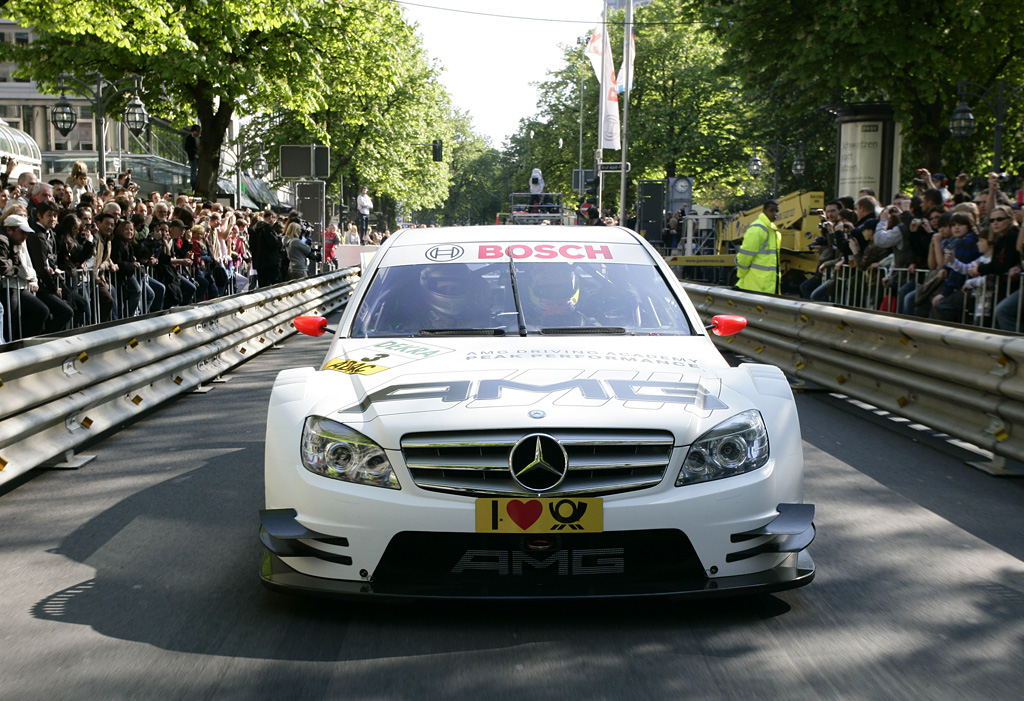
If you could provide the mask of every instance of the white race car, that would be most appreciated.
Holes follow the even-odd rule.
[[[344,313],[321,368],[286,369],[275,382],[269,406],[265,455],[266,509],[261,511],[262,581],[275,590],[397,597],[540,598],[663,595],[699,596],[777,591],[810,583],[815,569],[806,549],[814,538],[813,506],[803,504],[803,460],[798,418],[789,383],[778,368],[753,363],[730,367],[713,345],[692,303],[658,253],[634,232],[617,227],[497,226],[403,230],[390,237],[368,266]],[[314,336],[327,330],[321,317],[299,317],[295,326]],[[734,333],[746,320],[724,316],[715,318],[716,333]]]

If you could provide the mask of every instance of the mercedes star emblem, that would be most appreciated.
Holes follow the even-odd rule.
[[[518,484],[530,492],[544,492],[553,489],[562,483],[568,473],[568,457],[566,451],[559,441],[547,434],[531,434],[521,439],[513,448],[510,454],[509,462],[511,475]]]

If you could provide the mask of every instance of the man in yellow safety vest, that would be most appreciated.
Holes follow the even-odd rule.
[[[764,203],[761,215],[746,228],[740,248],[737,252],[736,261],[738,280],[737,287],[744,290],[775,294],[779,293],[779,261],[778,254],[781,242],[781,235],[774,223],[779,214],[779,204],[773,200],[769,200]]]

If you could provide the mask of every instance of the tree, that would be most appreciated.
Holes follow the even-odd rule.
[[[54,88],[58,74],[98,72],[113,80],[133,73],[144,77],[144,99],[152,112],[166,116],[182,126],[195,118],[202,128],[198,190],[209,197],[215,194],[221,152],[232,116],[255,114],[269,104],[303,115],[326,109],[327,79],[344,70],[361,95],[372,95],[378,83],[362,82],[360,72],[370,65],[369,53],[376,68],[399,56],[393,35],[408,29],[396,4],[381,0],[365,0],[355,7],[324,0],[223,0],[214,4],[201,0],[185,0],[173,7],[159,0],[140,0],[131,4],[116,0],[124,13],[112,19],[110,5],[93,0],[77,0],[69,23],[54,18],[65,9],[35,0],[9,0],[7,13],[36,32],[37,38],[30,46],[19,49],[14,57],[20,65],[20,74],[35,79],[46,89]],[[363,63],[349,62],[355,54]]]
[[[874,0],[779,3],[766,0],[738,0],[726,4],[715,0],[682,0],[685,10],[725,44],[725,70],[741,80],[745,90],[763,93],[774,91],[787,96],[779,122],[826,105],[868,101],[888,101],[902,123],[907,155],[933,170],[941,168],[944,147],[949,140],[948,120],[956,104],[956,83],[965,78],[990,86],[997,78],[1019,76],[1024,65],[1024,54],[1018,48],[1016,38],[1024,27],[1024,15],[1012,4],[972,0],[910,11],[903,4]]]
[[[437,79],[437,70],[429,63],[411,27],[403,22],[392,25],[381,46],[375,41],[346,42],[344,52],[337,51],[321,66],[325,76],[320,109],[292,109],[285,103],[264,103],[263,113],[254,117],[247,126],[246,141],[262,140],[271,164],[276,164],[279,144],[325,143],[331,147],[331,195],[340,195],[339,182],[350,195],[365,185],[371,190],[376,204],[393,222],[399,203],[408,210],[438,206],[446,198],[449,184],[449,161],[439,163],[432,161],[430,145],[435,138],[448,142],[453,132],[450,100]]]

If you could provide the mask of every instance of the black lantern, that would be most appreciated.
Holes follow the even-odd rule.
[[[792,172],[795,177],[800,177],[804,174],[806,169],[806,165],[804,159],[802,155],[797,155],[793,162],[791,169]]]
[[[761,175],[763,168],[763,164],[758,154],[755,154],[751,159],[748,165],[748,173],[753,178],[757,178]]]
[[[149,121],[149,116],[143,104],[136,93],[127,106],[124,115],[125,122],[129,130],[137,137],[142,133]]]
[[[61,97],[51,109],[51,122],[57,131],[65,138],[73,130],[77,123],[77,115],[73,106],[67,99],[63,91]]]
[[[962,142],[966,140],[973,132],[976,126],[976,121],[970,109],[963,99],[954,111],[949,121],[949,129],[951,134],[958,140]]]
[[[268,163],[264,156],[261,154],[257,156],[252,165],[251,171],[256,178],[263,178],[267,173],[269,169]]]

